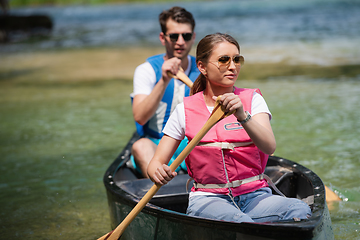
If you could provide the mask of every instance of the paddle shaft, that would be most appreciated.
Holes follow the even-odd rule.
[[[182,81],[184,83],[190,88],[192,87],[193,83],[184,72],[181,67],[180,69],[176,75],[172,74],[171,72],[167,72],[168,76],[173,77],[171,78],[175,78]]]
[[[225,113],[223,110],[220,104],[217,104],[208,120],[200,130],[188,144],[184,149],[178,156],[170,166],[171,171],[175,171],[182,162],[205,135],[218,121],[234,113],[235,112]]]
[[[224,112],[220,104],[219,105],[218,101],[211,115],[205,124],[201,129],[178,156],[170,166],[170,168],[173,172],[177,168],[188,155],[192,150],[200,141],[211,128],[220,120],[232,114],[234,112],[226,113]],[[100,240],[117,240],[123,233],[127,227],[135,218],[152,198],[157,192],[161,187],[161,185],[154,184],[150,189],[126,217],[116,228],[116,229],[109,233],[97,239]]]
[[[117,240],[123,233],[128,226],[135,218],[152,198],[157,192],[161,187],[161,185],[158,185],[154,184],[150,189],[144,196],[137,204],[133,209],[119,225],[111,232],[97,239],[100,240]]]

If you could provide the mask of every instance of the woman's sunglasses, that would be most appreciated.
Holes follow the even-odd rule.
[[[217,62],[218,62],[218,67],[220,71],[227,70],[228,67],[230,66],[231,60],[235,63],[234,64],[237,68],[244,64],[244,57],[240,55],[237,55],[232,58],[229,56],[225,55],[220,57],[219,58]]]
[[[177,42],[178,39],[180,34],[178,33],[172,33],[164,36],[169,36],[170,40],[173,42]],[[183,33],[181,34],[184,40],[186,41],[190,41],[193,35],[193,33]]]

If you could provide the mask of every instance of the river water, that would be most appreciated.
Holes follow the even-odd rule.
[[[260,0],[256,1],[233,1],[187,2],[179,4],[192,12],[196,20],[197,41],[209,33],[224,32],[233,35],[240,43],[241,47],[258,47],[270,49],[275,49],[281,46],[289,46],[290,53],[276,57],[273,61],[285,59],[291,54],[296,54],[299,61],[321,64],[326,64],[340,56],[348,61],[358,60],[359,53],[358,42],[360,31],[359,1],[353,0],[297,0],[293,1],[279,0],[273,1]],[[158,35],[160,29],[157,18],[161,11],[172,6],[172,4],[122,4],[120,5],[54,7],[15,9],[11,12],[18,14],[47,14],[54,20],[54,29],[50,38],[39,42],[24,42],[12,45],[0,46],[0,51],[15,51],[31,49],[78,48],[96,46],[127,46],[132,45],[159,46]],[[321,59],[310,54],[298,54],[305,49],[304,45],[311,46],[323,55]],[[260,60],[269,60],[270,56],[262,56]]]
[[[0,188],[0,239],[96,239],[110,230],[106,196],[102,182],[103,173],[123,147],[134,129],[128,96],[132,89],[131,81],[121,80],[93,81],[81,83],[30,80],[20,81],[11,80],[9,76],[14,77],[0,67],[0,148],[1,161]],[[360,239],[360,149],[360,75],[334,71],[333,76],[319,77],[300,74],[267,78],[263,80],[239,80],[237,85],[244,87],[257,87],[261,89],[273,115],[272,125],[277,139],[277,149],[275,154],[298,162],[311,169],[321,177],[324,183],[338,193],[344,201],[329,205],[335,239]],[[238,39],[247,61],[256,64],[278,63],[296,66],[302,64],[322,67],[343,66],[358,68],[360,64],[360,2],[353,0],[317,0],[271,1],[260,0],[256,1],[213,1],[178,3],[193,13],[196,20],[197,41],[210,32],[226,32]],[[0,45],[0,66],[2,61],[1,56],[19,56],[23,58],[34,52],[64,52],[98,48],[125,49],[131,47],[159,47],[158,37],[159,29],[157,19],[159,12],[173,5],[164,3],[152,4],[118,4],[94,6],[48,7],[12,9],[12,13],[19,14],[43,13],[51,16],[54,22],[54,28],[50,37],[39,40],[25,40],[22,35],[13,35],[13,43]],[[25,68],[21,74],[27,74],[30,70]]]

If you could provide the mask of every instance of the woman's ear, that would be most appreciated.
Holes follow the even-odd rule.
[[[206,76],[207,72],[205,65],[204,66],[203,62],[199,61],[197,64],[197,66],[200,72],[205,76]]]

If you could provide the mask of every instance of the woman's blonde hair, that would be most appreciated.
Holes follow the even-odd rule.
[[[228,42],[234,44],[238,49],[240,54],[240,47],[237,41],[231,36],[227,34],[219,33],[215,33],[206,36],[198,43],[196,53],[196,64],[200,61],[204,63],[208,63],[209,58],[213,50],[216,45],[222,42]],[[191,89],[190,95],[192,95],[204,90],[206,87],[206,76],[205,76],[201,73],[195,81]]]

